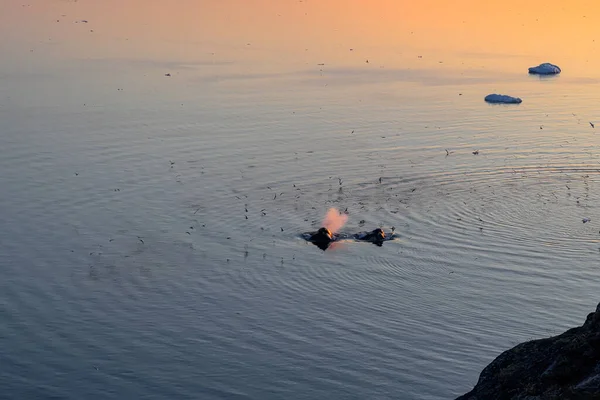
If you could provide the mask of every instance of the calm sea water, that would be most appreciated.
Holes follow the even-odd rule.
[[[0,382],[3,398],[103,399],[107,398],[182,399],[447,399],[470,390],[482,368],[503,351],[521,341],[556,334],[581,323],[598,301],[597,269],[600,262],[599,156],[597,131],[588,122],[599,122],[597,77],[565,71],[559,78],[541,79],[526,75],[527,67],[539,62],[574,63],[566,57],[553,60],[490,53],[470,54],[448,51],[390,50],[376,45],[353,48],[333,39],[314,50],[296,42],[291,50],[271,43],[249,28],[229,35],[171,37],[169,25],[158,23],[172,6],[131,1],[121,10],[83,1],[33,2],[25,5],[0,0],[4,11],[2,49],[0,80]],[[349,211],[345,232],[395,227],[400,237],[379,247],[363,243],[346,243],[326,253],[301,240],[300,233],[317,229],[330,206]],[[519,106],[489,106],[482,97],[495,91],[524,98]],[[233,18],[229,25],[253,26]],[[192,11],[178,7],[178,19]]]

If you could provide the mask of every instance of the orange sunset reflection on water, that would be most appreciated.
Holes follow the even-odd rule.
[[[363,0],[295,1],[258,0],[252,1],[205,1],[183,0],[173,3],[155,0],[103,1],[32,1],[26,6],[7,0],[2,0],[4,12],[0,15],[0,48],[18,58],[25,57],[30,49],[59,58],[103,58],[118,57],[184,61],[253,62],[264,70],[318,63],[342,65],[370,64],[376,67],[432,67],[442,63],[453,68],[483,68],[506,71],[519,71],[531,64],[549,61],[582,76],[595,76],[600,65],[596,40],[600,27],[598,14],[600,3],[589,1],[562,2],[549,0],[543,4],[510,0],[499,2],[464,0],[449,3],[441,0],[407,1],[382,0],[369,2]]]
[[[12,305],[17,323],[0,324],[0,346],[11,350],[7,368],[35,366],[31,378],[41,392],[76,397],[150,398],[160,385],[162,398],[215,396],[345,398],[397,397],[423,399],[450,398],[470,390],[482,368],[510,345],[578,321],[597,290],[597,275],[600,217],[599,1],[373,0],[0,0],[0,185],[8,195],[0,197],[1,259],[10,288],[0,302]],[[74,339],[23,362],[32,341],[49,325],[57,339]],[[547,62],[561,66],[558,76],[529,75],[527,68]],[[491,93],[523,98],[520,104],[488,104],[484,99]],[[24,393],[31,393],[30,379],[3,380]],[[53,386],[57,372],[65,377],[75,376],[74,385]],[[79,332],[71,332],[78,315],[84,316]],[[139,354],[151,355],[140,370]]]

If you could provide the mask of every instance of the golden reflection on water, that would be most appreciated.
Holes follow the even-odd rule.
[[[600,32],[598,14],[600,3],[589,1],[560,2],[556,0],[541,3],[511,0],[492,2],[461,0],[450,3],[444,0],[400,1],[389,0],[367,1],[363,0],[293,1],[265,0],[241,1],[231,0],[213,1],[181,0],[175,3],[155,0],[94,1],[88,0],[31,1],[23,4],[9,0],[0,0],[4,12],[0,14],[0,48],[18,58],[33,50],[52,57],[109,58],[113,57],[187,61],[254,62],[266,69],[277,69],[283,66],[320,63],[342,65],[370,64],[377,67],[403,67],[420,68],[443,64],[459,68],[485,68],[502,71],[518,72],[534,63],[550,61],[566,70],[584,76],[598,75],[600,63],[596,38]]]
[[[92,222],[86,234],[73,240],[88,249],[94,236],[106,243],[104,233],[129,232],[137,245],[136,230],[156,233],[158,253],[147,240],[148,255],[134,254],[137,264],[157,255],[157,270],[177,274],[179,269],[163,268],[163,263],[185,265],[199,257],[239,257],[240,246],[222,244],[207,234],[204,241],[189,242],[179,223],[194,215],[198,203],[213,226],[239,226],[231,243],[242,243],[255,235],[261,254],[289,256],[293,227],[304,232],[317,211],[309,209],[332,202],[329,177],[343,176],[350,188],[342,200],[356,206],[354,220],[400,222],[408,231],[400,246],[407,258],[405,265],[372,256],[335,261],[341,266],[360,264],[358,269],[318,270],[308,261],[299,268],[264,269],[244,280],[221,271],[213,275],[234,282],[230,288],[262,290],[281,286],[286,299],[304,295],[305,288],[278,284],[295,280],[312,286],[314,276],[325,276],[323,290],[339,279],[339,289],[369,281],[378,289],[407,281],[407,307],[388,307],[415,311],[405,319],[412,323],[451,296],[454,311],[441,309],[440,315],[465,314],[465,322],[448,335],[408,338],[405,348],[418,350],[408,356],[406,368],[433,365],[447,375],[477,353],[480,362],[491,355],[471,348],[472,339],[486,339],[496,327],[509,331],[511,339],[523,334],[521,322],[512,312],[525,302],[536,306],[520,316],[559,302],[567,309],[582,299],[567,293],[574,286],[583,294],[593,292],[593,272],[596,232],[580,230],[582,216],[597,221],[593,190],[598,138],[597,85],[563,85],[571,78],[599,77],[597,4],[590,2],[459,1],[259,0],[29,0],[0,0],[0,110],[5,117],[4,163],[12,213],[3,213],[19,227],[26,227],[32,211],[46,213],[47,226],[66,226],[65,221]],[[191,74],[274,77],[279,73],[309,71],[319,79],[320,68],[327,79],[305,80],[271,86],[261,84],[246,90],[241,81],[213,87]],[[265,185],[274,182],[287,189],[270,206],[266,226],[287,228],[271,246],[271,232],[259,233]],[[512,81],[503,76],[459,82],[456,86],[427,86],[442,71],[454,77],[466,70],[516,75]],[[562,66],[564,74],[545,85],[526,75],[527,66],[548,61]],[[525,98],[519,107],[491,107],[482,101],[493,89]],[[453,289],[439,271],[440,261],[472,274]],[[387,188],[411,198],[408,213],[386,208]],[[234,193],[249,193],[253,219],[246,221]],[[398,72],[410,69],[425,78],[407,86]],[[304,185],[301,201],[288,200],[292,181]],[[443,389],[468,386],[451,374]],[[539,251],[539,242],[560,241],[553,251]],[[527,327],[532,331],[557,318],[539,318]],[[436,345],[462,350],[433,357]],[[483,326],[477,322],[493,313],[501,323]],[[188,244],[197,244],[198,253],[179,252]],[[490,338],[486,352],[497,351],[497,338]],[[305,271],[279,277],[268,272]],[[248,266],[264,266],[250,254]],[[482,365],[470,370],[473,384]],[[459,338],[459,348],[444,341]],[[57,237],[75,236],[70,228]],[[206,269],[208,289],[213,269]],[[364,212],[357,207],[363,201],[369,206]],[[567,262],[569,273],[559,270]],[[130,244],[118,251],[130,252]],[[476,309],[482,314],[461,312]]]

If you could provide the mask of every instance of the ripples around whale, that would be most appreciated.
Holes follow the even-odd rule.
[[[273,14],[253,5],[228,7],[227,2],[186,2],[186,8],[152,0],[119,2],[119,13],[91,2],[31,2],[4,1],[0,19],[11,34],[0,35],[4,58],[0,66],[0,360],[0,397],[15,399],[381,399],[434,400],[451,398],[472,388],[481,369],[502,351],[530,338],[548,336],[580,323],[580,317],[596,302],[600,238],[600,142],[592,123],[598,120],[596,87],[587,73],[576,77],[574,65],[553,56],[566,70],[555,79],[539,81],[522,70],[530,61],[498,53],[494,55],[413,50],[409,44],[426,36],[390,19],[399,35],[392,35],[379,24],[355,44],[341,37],[337,29],[362,27],[352,17],[332,25],[330,16],[344,17],[330,2],[283,2]],[[301,232],[317,232],[324,224],[321,216],[331,208],[347,211],[348,219],[325,253],[307,242]],[[525,101],[517,106],[487,107],[481,99],[488,93],[517,90]],[[374,227],[385,227],[386,240],[381,247],[370,244]],[[283,26],[279,39],[255,29]],[[393,47],[380,45],[393,36]],[[223,39],[209,32],[229,32]],[[190,13],[195,3],[205,8]]]
[[[393,228],[391,233],[387,234],[381,228],[377,228],[369,232],[360,232],[355,234],[341,233],[332,233],[327,227],[321,227],[317,232],[307,233],[301,234],[304,239],[320,248],[322,250],[327,250],[329,247],[337,242],[344,240],[352,240],[372,243],[380,247],[382,246],[385,241],[392,240],[396,237]]]

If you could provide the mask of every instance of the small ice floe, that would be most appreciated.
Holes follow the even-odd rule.
[[[493,103],[514,104],[518,104],[522,102],[521,98],[498,94],[490,94],[486,96],[484,100],[489,103]]]
[[[585,217],[587,218],[583,218],[582,221],[584,223],[590,222],[591,220],[592,219]]]
[[[555,75],[560,73],[561,69],[557,66],[553,64],[549,63],[543,63],[539,65],[534,67],[530,67],[528,70],[530,74],[549,75]]]

